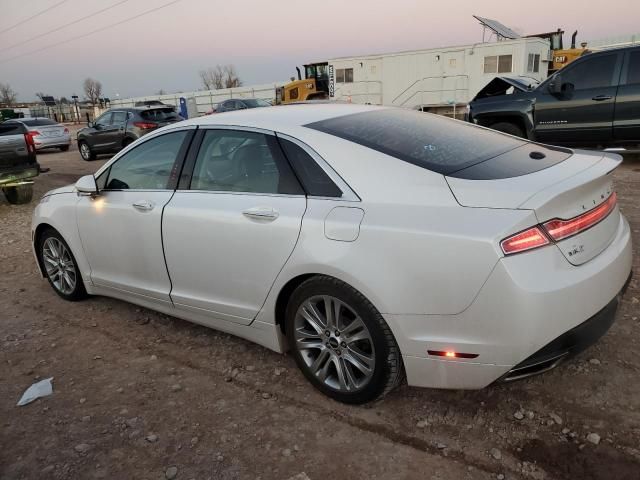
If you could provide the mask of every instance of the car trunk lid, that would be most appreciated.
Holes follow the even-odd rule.
[[[30,131],[35,131],[39,132],[40,136],[49,138],[52,137],[58,137],[63,135],[65,127],[58,125],[53,125],[51,126],[34,126],[29,128]]]
[[[567,220],[579,218],[596,209],[608,200],[613,192],[613,182],[610,174],[622,161],[618,155],[595,152],[577,151],[563,159],[541,170],[515,177],[490,179],[489,174],[485,174],[482,179],[461,172],[446,177],[453,194],[461,205],[468,207],[519,209],[534,210],[540,225],[555,219]],[[616,205],[609,213],[590,228],[556,242],[557,246],[570,263],[577,265],[587,262],[604,250],[614,237],[619,223],[619,213]]]

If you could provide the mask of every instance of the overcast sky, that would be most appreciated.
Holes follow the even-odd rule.
[[[283,81],[295,74],[295,65],[346,55],[387,52],[471,43],[481,41],[482,29],[471,15],[475,14],[497,20],[521,33],[538,33],[562,27],[566,32],[565,43],[569,43],[571,31],[578,30],[578,42],[623,34],[640,33],[640,0],[617,0],[589,2],[539,0],[535,2],[476,0],[325,0],[309,2],[270,0],[181,0],[164,8],[111,28],[100,29],[166,4],[168,0],[0,0],[0,70],[0,82],[10,83],[22,101],[33,100],[37,91],[59,96],[81,95],[83,79],[90,76],[103,82],[104,95],[112,98],[148,95],[162,89],[168,92],[202,89],[197,71],[216,64],[234,63],[245,85]],[[59,27],[86,16],[91,17],[65,28]],[[32,19],[28,18],[52,6],[51,11]],[[112,5],[116,7],[99,14],[91,15]],[[66,41],[87,34],[84,38]]]

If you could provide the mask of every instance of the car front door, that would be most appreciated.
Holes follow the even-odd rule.
[[[640,142],[640,49],[635,49],[626,52],[624,65],[616,101],[616,106],[614,124],[614,139],[626,142],[631,141]]]
[[[295,247],[306,207],[306,198],[272,132],[216,128],[200,130],[194,140],[194,145],[200,144],[197,155],[185,163],[185,172],[192,172],[190,178],[182,179],[178,189],[164,211],[162,230],[167,267],[172,283],[171,298],[176,308],[200,315],[204,323],[220,320],[247,325],[253,320],[261,308],[275,279]]]
[[[112,118],[112,124],[110,129],[112,138],[112,148],[118,150],[122,147],[125,133],[128,114],[126,111],[114,111]]]
[[[170,282],[164,260],[161,233],[162,210],[173,195],[179,169],[193,129],[185,129],[157,135],[140,144],[115,160],[96,178],[100,195],[80,197],[77,206],[77,223],[85,254],[90,266],[92,284],[144,298],[169,303]]]
[[[613,134],[613,124],[616,95],[621,65],[621,54],[616,52],[607,54],[587,56],[564,68],[538,89],[535,107],[535,123],[536,139],[544,142],[576,145],[605,143],[611,141]],[[555,94],[549,86],[555,83],[561,88]]]
[[[110,150],[110,145],[112,142],[111,137],[111,129],[113,112],[109,111],[100,116],[95,120],[91,129],[87,135],[87,141],[91,148],[95,152],[105,152]]]

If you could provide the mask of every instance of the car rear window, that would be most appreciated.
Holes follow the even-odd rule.
[[[437,115],[401,109],[383,109],[337,117],[305,125],[307,127],[333,135],[370,148],[423,168],[446,175],[497,156],[524,145],[526,142],[510,136]]]
[[[140,116],[145,120],[156,121],[165,121],[180,120],[178,115],[173,108],[169,107],[167,108],[162,108],[145,110],[140,112]]]
[[[36,119],[21,119],[20,121],[24,123],[25,125],[30,126],[40,126],[57,125],[58,123],[52,120],[45,118],[38,118]]]

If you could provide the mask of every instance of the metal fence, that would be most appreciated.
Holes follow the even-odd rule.
[[[86,123],[94,120],[96,116],[94,107],[82,104],[58,104],[54,106],[38,106],[29,108],[31,117],[41,117],[48,118],[61,123]]]

